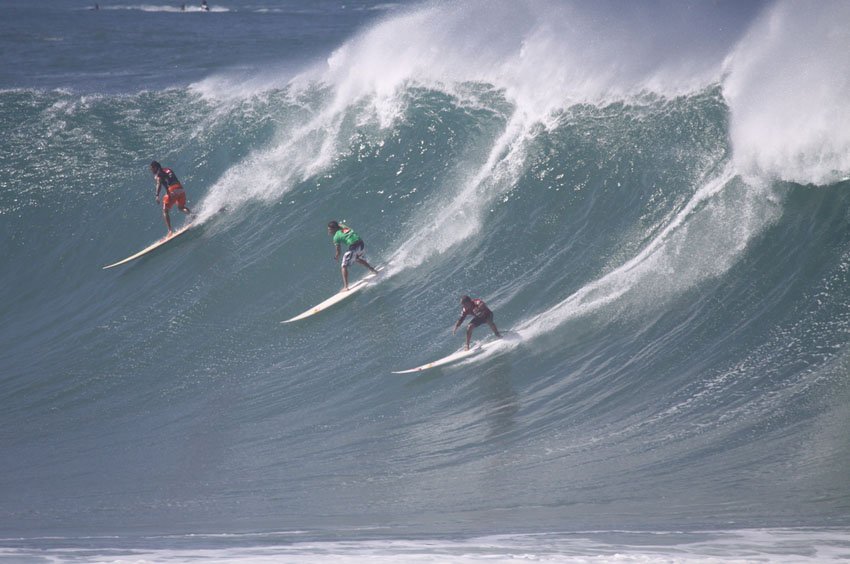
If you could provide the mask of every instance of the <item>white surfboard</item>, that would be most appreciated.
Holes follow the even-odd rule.
[[[192,226],[189,223],[173,233],[170,237],[166,237],[154,243],[142,250],[124,259],[109,265],[103,267],[103,269],[108,269],[125,264],[139,258],[153,251],[171,241],[172,241],[187,231]]]
[[[495,339],[482,344],[478,343],[470,347],[469,351],[462,349],[442,358],[422,365],[417,367],[405,370],[391,372],[394,374],[404,374],[420,372],[454,363],[481,353],[490,348],[499,344],[503,344],[505,340],[510,341],[518,341],[522,339],[519,334],[515,332],[501,331],[503,339]]]
[[[342,301],[350,297],[375,281],[376,274],[371,273],[355,283],[350,285],[348,291],[341,291],[310,309],[290,319],[280,322],[283,323],[289,323],[309,317],[321,312]],[[380,267],[376,269],[380,272],[384,267]]]

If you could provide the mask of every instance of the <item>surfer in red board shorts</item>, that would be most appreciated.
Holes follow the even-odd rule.
[[[168,168],[164,168],[156,161],[152,161],[150,165],[150,169],[154,176],[156,183],[156,200],[159,204],[161,190],[165,187],[165,193],[162,200],[162,207],[163,215],[168,231],[168,237],[172,236],[174,232],[170,221],[169,210],[176,204],[181,211],[187,215],[192,213],[186,205],[186,196],[182,186],[173,171]]]
[[[497,338],[502,338],[493,320],[493,313],[486,305],[484,301],[480,299],[473,299],[466,295],[461,297],[461,304],[462,308],[460,317],[457,321],[453,329],[452,334],[454,334],[467,316],[472,314],[473,318],[468,325],[466,333],[466,350],[469,350],[471,335],[474,328],[487,322]]]

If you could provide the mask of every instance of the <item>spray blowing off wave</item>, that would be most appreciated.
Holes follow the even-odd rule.
[[[721,80],[732,115],[731,131],[737,167],[743,174],[764,174],[802,182],[834,181],[850,172],[850,126],[847,108],[850,40],[840,23],[847,20],[847,5],[822,2],[812,9],[781,2],[750,30],[730,56],[730,49],[749,23],[731,3],[710,9],[698,5],[651,3],[635,7],[621,3],[473,2],[460,5],[437,3],[389,17],[338,48],[325,63],[284,81],[293,94],[322,92],[321,107],[312,109],[313,118],[284,128],[272,147],[257,151],[236,166],[214,188],[204,213],[212,213],[224,198],[225,186],[248,170],[256,170],[245,198],[274,199],[291,190],[293,183],[328,167],[350,131],[339,126],[352,112],[357,125],[371,120],[384,130],[404,117],[408,89],[414,85],[445,92],[461,100],[470,97],[469,83],[485,84],[499,91],[512,107],[505,136],[495,142],[487,163],[469,163],[474,169],[487,170],[507,146],[517,146],[536,123],[548,124],[559,111],[581,103],[602,104],[650,92],[666,96],[695,92]],[[465,193],[485,184],[479,177],[466,183]],[[807,49],[801,50],[795,38],[806,37]],[[777,72],[791,64],[800,72]],[[256,81],[260,88],[269,89],[273,83]]]
[[[850,32],[846,29],[850,16],[850,4],[838,0],[806,4],[785,2],[778,4],[755,25],[730,57],[723,91],[731,111],[731,137],[738,169],[744,174],[777,178],[802,183],[826,184],[845,178],[850,172],[850,72]]]
[[[324,169],[332,160],[336,153],[335,141],[339,138],[344,115],[325,110],[311,116],[308,111],[305,124],[290,126],[283,139],[274,141],[271,147],[254,151],[228,170],[212,187],[202,203],[198,217],[199,221],[205,221],[226,206],[228,210],[235,210],[251,200],[272,201],[289,191],[299,181]],[[238,184],[245,187],[236,193],[230,188]],[[290,99],[286,102],[297,106],[297,101]]]
[[[511,189],[525,166],[527,144],[541,128],[551,128],[562,111],[580,103],[602,104],[638,96],[648,91],[666,96],[692,92],[717,81],[728,43],[739,31],[720,10],[700,10],[699,6],[678,6],[661,2],[642,5],[639,10],[617,2],[596,3],[591,7],[581,2],[473,2],[460,5],[437,3],[392,16],[344,44],[323,64],[286,82],[294,99],[320,91],[322,100],[308,119],[284,129],[271,147],[254,152],[227,172],[212,188],[200,211],[204,221],[226,203],[231,208],[252,199],[273,200],[290,191],[297,182],[326,171],[351,139],[352,129],[371,124],[384,131],[405,118],[412,86],[448,93],[459,104],[482,105],[494,111],[469,84],[487,85],[510,107],[502,134],[492,139],[483,159],[465,164],[477,173],[441,180],[451,194],[440,201],[465,217],[436,217],[426,211],[416,219],[416,225],[431,225],[433,247],[419,251],[415,259],[402,249],[392,252],[393,271],[410,267],[474,235],[480,229],[482,213],[498,196]],[[250,188],[237,197],[227,188],[238,180]],[[728,31],[721,33],[696,33],[709,23]]]
[[[500,91],[513,109],[507,130],[515,133],[499,139],[490,152],[490,162],[507,146],[518,143],[537,122],[547,124],[557,112],[580,103],[604,104],[649,92],[669,96],[695,92],[721,80],[725,60],[724,92],[732,111],[732,137],[738,169],[745,174],[765,174],[803,182],[835,181],[850,172],[850,126],[847,108],[850,40],[840,24],[847,20],[847,6],[838,2],[803,8],[782,2],[751,30],[730,56],[730,49],[749,23],[735,3],[708,8],[697,4],[642,3],[638,8],[623,3],[472,2],[459,5],[437,3],[389,17],[338,48],[325,63],[284,81],[295,95],[324,87],[322,107],[314,110],[314,119],[283,130],[274,146],[252,154],[219,182],[206,209],[215,209],[223,198],[224,186],[247,169],[257,169],[248,198],[273,199],[289,191],[295,180],[319,172],[333,161],[334,152],[347,141],[339,124],[357,107],[355,122],[373,121],[386,129],[405,115],[405,94],[413,84],[441,91],[461,99],[469,97],[468,83],[486,84]],[[807,49],[801,51],[795,38],[806,37]],[[777,72],[791,63],[799,72]],[[491,164],[469,163],[473,168],[487,170]],[[274,83],[256,81],[264,90]],[[482,186],[478,178],[470,186]]]
[[[385,21],[338,49],[329,59],[328,68],[310,76],[334,84],[343,103],[368,94],[387,99],[395,95],[399,87],[410,81],[449,88],[468,81],[490,84],[505,91],[505,97],[534,119],[545,119],[550,112],[578,103],[619,99],[646,91],[674,95],[701,89],[719,78],[728,36],[696,32],[717,17],[717,12],[663,3],[642,4],[638,10],[618,2],[587,3],[571,2],[473,2],[456,5],[442,3]]]

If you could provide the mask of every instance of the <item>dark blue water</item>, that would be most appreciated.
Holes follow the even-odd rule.
[[[213,2],[209,13],[175,2],[68,2],[7,2],[0,6],[0,124],[0,547],[0,558],[74,560],[420,561],[619,558],[656,560],[839,559],[849,555],[850,282],[848,85],[850,11],[845,4],[606,2]],[[332,219],[348,222],[364,237],[369,262],[386,267],[379,282],[327,312],[292,325],[280,323],[332,295],[342,283],[325,225]],[[522,337],[457,365],[412,376],[391,374],[447,355],[462,346],[464,330],[451,334],[463,293],[487,300],[498,326]],[[101,268],[150,244],[166,232],[147,165],[153,158],[174,169],[186,189],[197,227],[154,254],[112,271]],[[485,325],[472,336],[489,339]]]

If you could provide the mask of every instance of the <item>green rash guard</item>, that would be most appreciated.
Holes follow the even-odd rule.
[[[333,237],[333,243],[336,245],[341,245],[343,244],[349,246],[361,240],[361,239],[351,228],[340,225],[341,229],[336,232]]]

